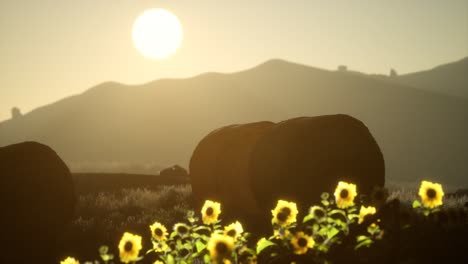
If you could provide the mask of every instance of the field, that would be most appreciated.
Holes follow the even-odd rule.
[[[80,186],[75,218],[64,233],[60,240],[62,256],[75,256],[81,260],[99,260],[98,248],[102,245],[108,245],[113,253],[117,253],[117,243],[124,232],[128,231],[142,236],[144,248],[151,245],[149,225],[156,221],[160,222],[170,228],[177,222],[183,221],[188,210],[193,209],[190,184],[170,184],[166,181],[155,185],[150,189],[144,180],[139,181],[140,186],[136,185],[129,188],[121,188],[126,185],[118,181],[113,182],[108,174],[104,179],[100,184],[104,186],[106,181],[108,188],[103,191],[96,191],[95,187],[89,189],[91,185],[89,180],[81,180]],[[402,204],[410,205],[417,197],[417,190],[404,189],[391,187],[388,201],[398,197]],[[444,208],[464,208],[468,202],[468,195],[446,195],[444,202]],[[200,209],[195,208],[198,214]],[[142,180],[145,176],[140,176]],[[299,214],[303,216],[301,211]]]

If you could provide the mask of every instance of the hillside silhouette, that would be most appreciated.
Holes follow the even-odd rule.
[[[468,99],[468,56],[458,61],[438,66],[432,69],[398,76],[395,80],[399,83],[435,92],[462,97]]]
[[[185,79],[163,79],[140,85],[133,86],[110,82],[98,85],[81,94],[69,97],[52,104],[34,110],[20,117],[0,123],[0,146],[30,140],[41,142],[54,148],[74,171],[81,162],[94,163],[110,162],[137,163],[152,163],[164,167],[177,163],[186,167],[196,144],[208,133],[216,128],[231,124],[267,120],[276,122],[299,116],[311,116],[342,113],[353,116],[363,121],[374,135],[384,154],[387,179],[391,182],[414,182],[424,178],[455,185],[468,185],[468,139],[468,99],[434,92],[435,88],[422,88],[424,78],[433,78],[439,92],[452,84],[441,84],[457,74],[450,72],[451,66],[442,66],[431,71],[399,76],[401,82],[369,75],[325,70],[276,59],[266,62],[248,70],[229,74],[209,73]]]

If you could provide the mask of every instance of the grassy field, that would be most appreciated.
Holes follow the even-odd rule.
[[[146,239],[143,243],[147,245],[151,245],[148,226],[156,220],[168,226],[172,226],[178,219],[183,219],[187,211],[191,207],[190,203],[191,197],[191,185],[180,185],[178,186],[161,186],[153,190],[136,188],[123,190],[79,195],[75,218],[64,233],[60,242],[62,248],[63,256],[68,255],[78,256],[80,259],[93,260],[98,257],[98,248],[102,245],[108,245],[115,251],[117,242],[125,231],[129,231],[140,234]]]
[[[148,226],[156,220],[171,228],[175,223],[183,219],[188,209],[192,209],[191,194],[191,188],[189,184],[172,185],[159,186],[152,189],[142,188],[133,188],[99,192],[80,191],[75,218],[61,238],[60,243],[63,256],[71,255],[83,260],[94,260],[98,258],[97,248],[102,245],[109,245],[113,251],[117,252],[116,245],[124,231],[128,231],[142,235],[144,239],[143,245],[151,245]],[[402,203],[410,204],[417,198],[417,190],[392,188],[390,192],[389,199],[399,198]],[[446,195],[443,206],[447,208],[467,206],[468,196],[460,196]]]

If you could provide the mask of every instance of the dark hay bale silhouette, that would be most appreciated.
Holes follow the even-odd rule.
[[[302,210],[319,200],[321,192],[333,192],[339,180],[355,183],[360,194],[370,194],[375,186],[383,187],[385,180],[384,159],[379,147],[366,126],[355,118],[345,115],[331,115],[326,116],[295,118],[278,123],[264,122],[228,126],[215,130],[200,141],[193,154],[190,163],[190,173],[194,197],[199,207],[205,199],[213,199],[222,203],[228,214],[236,214],[260,221],[268,223],[270,216],[260,212],[264,212],[274,208],[278,198],[297,202]]]
[[[71,175],[69,169],[57,154],[50,147],[34,142],[26,142],[0,148],[0,200],[2,204],[2,216],[0,220],[1,229],[0,233],[1,247],[4,253],[0,255],[0,263],[20,263],[29,261],[45,263],[52,263],[57,262],[57,239],[67,223],[72,220],[76,199]]]
[[[187,177],[189,176],[187,170],[184,168],[178,165],[174,165],[174,166],[169,167],[160,171],[159,174],[159,176],[170,177]]]
[[[250,157],[249,172],[252,190],[260,207],[266,209],[273,208],[279,198],[297,202],[303,210],[308,206],[318,202],[322,192],[333,193],[338,181],[346,181],[356,184],[360,194],[370,194],[375,186],[383,186],[385,182],[385,169],[383,155],[378,145],[366,126],[360,121],[348,115],[327,115],[329,116],[303,117],[288,120],[278,123],[258,141]]]
[[[196,204],[198,208],[205,199],[211,199],[222,202],[223,218],[230,214],[252,214],[258,212],[250,187],[250,180],[247,172],[250,153],[257,140],[274,125],[272,122],[259,122],[247,124],[227,126],[216,130],[207,135],[197,146],[192,156],[190,163],[190,174],[192,185],[192,189]]]

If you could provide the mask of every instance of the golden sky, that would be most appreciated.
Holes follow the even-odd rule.
[[[103,81],[115,81],[131,84],[137,84],[168,77],[187,77],[209,71],[230,72],[246,69],[272,58],[280,58],[332,70],[342,63],[352,69],[372,73],[388,73],[390,68],[394,68],[400,73],[413,72],[456,60],[468,55],[468,0],[441,1],[437,0],[396,0],[392,1],[368,0],[265,0],[261,1],[245,0],[228,1],[220,0],[170,0],[166,1],[146,0],[0,0],[0,121],[8,118],[11,107],[18,106],[25,112],[70,95],[77,94]],[[184,32],[183,44],[174,55],[165,60],[157,61],[147,59],[134,49],[131,37],[132,25],[139,14],[150,8],[165,8],[174,13],[181,21]]]

